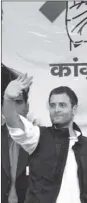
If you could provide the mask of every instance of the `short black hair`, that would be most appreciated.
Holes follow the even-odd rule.
[[[55,88],[50,92],[49,97],[49,105],[50,103],[50,99],[52,95],[57,94],[55,95],[59,94],[66,93],[70,99],[72,106],[73,108],[73,106],[78,104],[78,99],[74,91],[70,88],[66,86],[60,86],[56,88]]]

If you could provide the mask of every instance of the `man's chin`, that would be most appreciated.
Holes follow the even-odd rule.
[[[53,126],[55,126],[57,128],[63,128],[68,126],[68,123],[57,122],[53,122]]]
[[[62,123],[54,123],[53,125],[60,127],[63,127],[65,125]]]

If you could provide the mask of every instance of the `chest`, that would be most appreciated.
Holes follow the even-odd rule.
[[[54,178],[55,174],[58,174],[61,168],[65,168],[64,167],[66,160],[68,152],[69,145],[69,141],[68,136],[66,140],[66,138],[62,137],[62,140],[61,137],[57,132],[53,133],[51,130],[51,132],[46,131],[41,137],[39,141],[39,142],[38,146],[36,150],[32,155],[30,159],[30,169],[31,173],[32,173],[38,176],[43,176],[47,178],[52,179]]]

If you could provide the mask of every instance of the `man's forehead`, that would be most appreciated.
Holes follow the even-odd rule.
[[[55,102],[62,102],[67,103],[65,102],[70,102],[70,100],[69,96],[65,93],[60,93],[62,94],[55,94],[51,95],[50,99],[50,103]]]

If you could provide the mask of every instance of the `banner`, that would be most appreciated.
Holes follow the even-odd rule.
[[[78,96],[79,102],[78,112],[75,120],[82,130],[86,137],[87,135],[87,71],[87,1],[79,1],[81,2],[74,1],[70,2],[66,1],[49,1],[45,2],[2,2],[3,13],[2,34],[2,62],[7,66],[14,69],[24,73],[28,72],[28,75],[33,75],[33,83],[31,89],[29,98],[30,104],[30,114],[35,118],[40,120],[41,124],[46,125],[50,125],[50,121],[48,109],[48,100],[49,92],[55,87],[59,86],[64,85],[68,86],[74,90]]]

